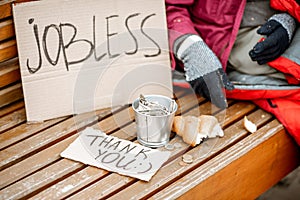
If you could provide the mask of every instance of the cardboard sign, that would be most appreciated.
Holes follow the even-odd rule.
[[[102,131],[91,128],[87,128],[81,132],[79,137],[64,151],[61,154],[61,156],[67,158],[110,171],[116,172],[120,174],[129,176],[143,180],[149,181],[152,177],[162,165],[170,157],[170,152],[156,150],[125,140],[120,139],[116,137],[106,135]]]
[[[145,1],[133,0],[115,0],[109,1],[87,0],[52,0],[50,1],[38,1],[15,4],[13,10],[22,80],[27,117],[27,121],[42,121],[47,119],[90,111],[101,108],[131,103],[141,94],[159,94],[171,97],[173,94],[172,89],[164,0]]]

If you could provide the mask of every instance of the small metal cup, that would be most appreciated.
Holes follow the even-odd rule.
[[[132,105],[135,115],[135,119],[137,127],[137,138],[140,143],[145,146],[155,148],[163,146],[169,142],[171,130],[176,110],[177,110],[177,105],[175,101],[170,98],[160,95],[144,95],[147,101],[155,102],[163,106],[169,110],[169,112],[162,115],[156,115],[152,113],[148,114],[144,112],[140,112],[138,109],[139,105],[139,98],[134,101]]]

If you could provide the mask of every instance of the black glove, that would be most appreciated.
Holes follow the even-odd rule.
[[[259,34],[268,36],[262,41],[257,43],[254,47],[249,53],[250,56],[253,61],[257,61],[258,64],[264,64],[277,58],[287,49],[292,39],[293,34],[296,26],[295,20],[289,14],[283,13],[285,14],[278,14],[274,15],[261,27],[257,31],[258,35]]]
[[[186,79],[191,85],[195,92],[199,94],[210,101],[219,108],[223,109],[227,107],[227,103],[226,98],[224,94],[224,88],[231,90],[234,88],[232,83],[228,79],[224,71],[223,71],[221,63],[212,51],[199,36],[194,35],[190,35],[180,42],[180,38],[174,42],[175,53],[176,57],[184,63],[184,67]]]
[[[224,87],[229,90],[235,89],[232,83],[228,80],[227,76],[222,68],[220,68],[215,71],[209,73],[194,80],[189,82],[194,90],[194,91],[210,101],[215,105],[222,109],[226,108],[227,106],[226,98],[224,95],[223,87],[224,89]]]

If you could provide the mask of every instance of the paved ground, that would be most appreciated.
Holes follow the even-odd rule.
[[[300,167],[297,168],[297,169],[292,172],[273,187],[258,198],[257,200],[300,200]]]

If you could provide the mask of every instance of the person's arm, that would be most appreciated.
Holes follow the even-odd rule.
[[[289,13],[292,16],[299,22],[300,22],[300,0],[288,0],[290,1],[284,0],[270,0],[270,5],[273,9]]]
[[[292,16],[287,13],[283,13],[279,14],[276,14],[269,18],[268,21],[257,30],[257,33],[265,36],[263,40],[257,43],[249,53],[250,56],[253,61],[257,61],[258,64],[264,64],[273,60],[279,57],[288,47],[292,40],[295,31],[296,25],[296,21]]]
[[[194,25],[191,19],[190,14],[188,8],[189,8],[194,5],[194,0],[167,0],[165,1],[166,5],[166,8],[167,22],[169,37],[169,42],[171,54],[172,69],[173,68],[174,70],[175,66],[175,59],[173,53],[173,48],[174,42],[175,40],[183,35],[188,34],[198,34],[194,27]]]
[[[175,61],[173,55],[175,55],[177,59],[183,62],[186,79],[190,84],[196,93],[199,94],[209,100],[215,105],[223,109],[227,107],[226,98],[224,94],[223,88],[229,89],[233,89],[233,85],[229,81],[218,58],[202,39],[194,28],[194,25],[189,12],[189,7],[192,7],[194,2],[191,0],[166,0],[167,18],[168,20],[169,36],[172,62],[174,65]]]
[[[297,20],[299,26],[300,18],[300,0],[288,0],[290,1],[282,0],[270,0],[270,5],[273,9],[281,11],[286,13],[277,14],[271,17],[257,32],[262,35],[265,35],[266,37],[263,42],[258,42],[254,47],[249,53],[252,60],[258,62],[258,64],[264,64],[268,62],[273,61],[281,55],[289,46],[293,38],[294,33],[297,25]]]
[[[176,57],[183,62],[186,79],[190,84],[196,93],[207,99],[219,108],[223,109],[227,107],[227,103],[223,88],[230,90],[234,89],[233,85],[228,79],[222,67],[221,63],[217,57],[213,52],[206,44],[199,35],[191,35],[187,34],[182,36],[175,40],[174,45],[174,53]]]

